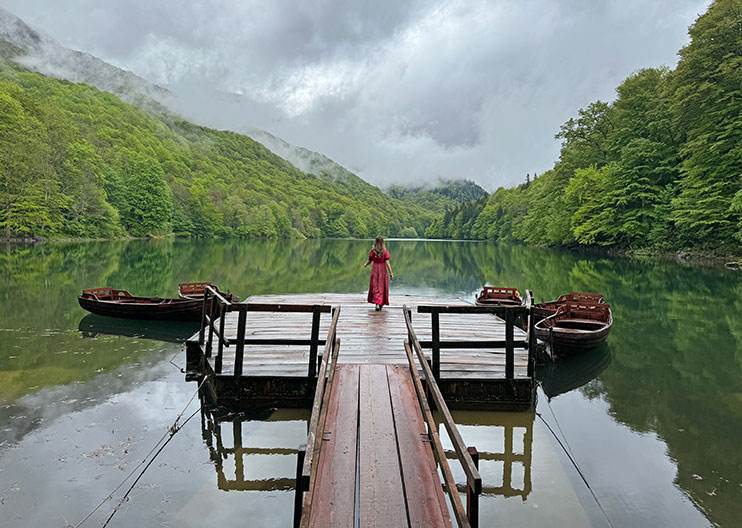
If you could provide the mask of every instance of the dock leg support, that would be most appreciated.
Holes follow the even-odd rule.
[[[306,445],[302,444],[299,448],[297,455],[296,483],[295,492],[293,526],[295,528],[299,528],[301,523],[303,496],[304,491],[302,488],[302,470],[306,453]]]
[[[479,495],[475,493],[471,487],[467,482],[467,515],[471,528],[479,528]],[[479,460],[477,448],[470,445],[467,449],[476,468],[479,469]]]

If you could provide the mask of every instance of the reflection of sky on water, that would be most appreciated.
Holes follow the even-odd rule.
[[[105,397],[82,400],[88,404],[46,419],[17,443],[5,442],[0,451],[0,488],[3,501],[1,526],[57,527],[76,523],[114,488],[139,462],[163,435],[196,389],[196,384],[183,382],[183,375],[167,361],[178,346],[170,345],[155,353],[158,360],[147,366],[147,379],[130,379],[125,391]],[[151,526],[166,522],[171,526],[202,526],[205,518],[210,526],[221,516],[233,523],[236,515],[247,513],[256,526],[285,526],[291,515],[293,494],[288,492],[258,493],[216,493],[216,476],[201,434],[200,415],[196,415],[173,439],[151,466],[109,526]],[[275,444],[297,446],[304,441],[306,422],[258,422],[245,424],[244,433],[248,444],[269,447]],[[296,460],[283,456],[262,455],[251,458],[247,473],[254,479],[294,476]],[[114,372],[85,383],[108,389],[121,372]],[[85,526],[98,526],[110,513],[114,503],[109,501]],[[36,405],[45,395],[35,393],[28,405]],[[64,397],[60,390],[50,389],[49,396]],[[186,416],[200,405],[197,397]]]
[[[273,292],[339,291],[365,293],[369,274],[363,268],[369,241],[244,242],[240,241],[137,241],[132,243],[47,245],[0,253],[6,281],[0,285],[0,299],[23,298],[29,302],[0,306],[0,526],[59,526],[76,522],[102,499],[159,439],[196,388],[169,361],[185,366],[179,344],[157,341],[182,339],[168,328],[142,329],[86,319],[75,299],[81,288],[106,285],[124,287],[138,294],[174,295],[178,283],[209,278],[242,296]],[[616,526],[709,526],[704,515],[724,526],[739,518],[739,431],[740,358],[735,336],[742,336],[735,314],[742,308],[742,275],[697,268],[519,246],[393,241],[389,244],[396,276],[391,293],[471,298],[483,283],[533,289],[538,301],[572,290],[605,292],[614,309],[615,325],[609,340],[610,355],[585,358],[578,370],[600,375],[582,388],[559,394],[587,382],[562,365],[550,371],[549,385],[558,396],[550,401],[577,459]],[[243,477],[247,487],[273,488],[269,491],[223,491],[212,451],[196,417],[170,442],[110,526],[177,526],[228,525],[243,518],[258,526],[286,526],[292,516],[293,492],[286,489],[295,472],[292,450],[305,441],[305,415],[283,411],[242,423]],[[483,525],[605,526],[605,522],[580,477],[538,417],[531,420],[530,489],[525,498],[494,493],[482,497]],[[493,454],[504,447],[504,427],[489,413],[456,413],[465,441]],[[505,462],[483,459],[484,487],[504,487]],[[238,478],[233,453],[217,450],[224,476],[223,489]],[[523,489],[527,475],[523,464],[511,463],[511,488]],[[235,447],[232,423],[219,424],[224,449]],[[515,424],[512,452],[524,450],[522,426]],[[537,409],[551,425],[555,424],[543,397]],[[92,521],[95,526],[112,510],[108,503]],[[721,303],[730,308],[723,318],[713,307]],[[463,475],[455,464],[451,464],[460,482]]]

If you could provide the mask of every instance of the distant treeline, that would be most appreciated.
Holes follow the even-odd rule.
[[[351,187],[306,174],[244,135],[197,126],[172,116],[150,114],[89,86],[50,79],[27,71],[11,61],[0,59],[0,238],[41,237],[108,238],[171,234],[201,237],[221,236],[250,238],[416,236],[427,228],[435,213],[394,199],[356,177]]]
[[[738,0],[716,0],[689,30],[691,43],[679,52],[680,60],[675,70],[648,68],[634,73],[617,88],[617,99],[611,103],[597,101],[580,110],[577,117],[566,122],[555,137],[563,141],[560,157],[552,169],[514,188],[500,188],[490,197],[451,208],[428,228],[425,236],[470,239],[511,240],[550,245],[596,245],[639,248],[644,247],[693,248],[728,246],[742,240],[742,45],[742,2]]]
[[[480,186],[469,180],[441,180],[434,185],[422,186],[408,186],[392,185],[385,191],[392,197],[411,204],[415,204],[432,211],[441,212],[455,207],[462,203],[478,199],[487,195],[486,191]]]

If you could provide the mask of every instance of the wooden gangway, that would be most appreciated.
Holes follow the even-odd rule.
[[[258,403],[312,405],[306,445],[298,450],[296,483],[295,526],[453,526],[478,526],[478,498],[482,490],[476,449],[465,445],[449,411],[449,402],[471,409],[481,405],[532,406],[535,389],[533,374],[534,333],[516,327],[516,318],[529,322],[530,307],[498,308],[472,306],[455,299],[397,296],[397,303],[378,313],[359,295],[333,294],[290,295],[250,297],[246,303],[232,303],[207,288],[200,333],[188,341],[188,350],[196,355],[206,375],[213,399],[254,404]],[[456,483],[447,459],[455,458],[463,468],[466,482]],[[454,451],[443,451],[437,423],[443,424]],[[251,489],[252,483],[240,481],[229,485]],[[466,492],[467,507],[461,502],[460,487]],[[235,445],[234,454],[242,456],[243,450]],[[431,410],[437,410],[437,422]]]
[[[316,469],[317,475],[309,490],[303,526],[319,527],[338,526],[354,526],[356,519],[359,526],[422,526],[437,527],[452,526],[425,425],[408,368],[398,365],[364,365],[338,364],[328,406]]]
[[[464,527],[478,526],[478,498],[482,490],[481,477],[478,472],[476,450],[465,446],[438,387],[411,324],[409,311],[404,308],[409,337],[403,344],[408,366],[380,364],[338,364],[341,340],[326,345],[315,395],[307,442],[298,461],[294,526],[299,527],[391,526],[400,527],[453,527],[438,471],[442,476],[457,526]],[[428,397],[437,408],[466,477],[467,505],[465,510],[440,439]],[[422,369],[426,382],[424,388],[417,366]],[[413,348],[420,364],[415,365]]]

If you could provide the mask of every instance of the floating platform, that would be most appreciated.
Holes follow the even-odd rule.
[[[535,383],[532,366],[533,357],[527,348],[515,348],[509,373],[504,343],[508,337],[505,320],[488,313],[446,313],[446,308],[472,306],[459,299],[405,295],[392,295],[392,304],[379,311],[366,301],[365,293],[355,294],[314,293],[251,296],[245,302],[256,307],[256,311],[224,313],[222,333],[231,346],[217,346],[218,336],[214,335],[212,347],[207,347],[208,336],[195,335],[187,341],[189,370],[198,367],[199,371],[210,375],[204,387],[212,402],[225,405],[258,404],[286,407],[310,407],[317,379],[313,374],[322,358],[312,358],[323,347],[332,322],[331,308],[341,307],[334,336],[342,342],[337,364],[374,365],[408,365],[403,342],[409,337],[402,306],[410,310],[414,329],[429,361],[434,359],[433,347],[438,343],[439,361],[435,366],[439,387],[450,408],[469,409],[525,410],[533,408],[535,397]],[[511,325],[510,339],[521,343],[529,339],[525,331]],[[238,366],[235,342],[241,339],[245,342],[243,357]],[[295,305],[325,307],[323,313],[316,310],[291,311]],[[418,313],[418,307],[440,307],[441,313]],[[240,317],[244,317],[244,336],[240,336]],[[264,307],[282,307],[282,311],[271,311]],[[438,318],[437,337],[432,323]]]

